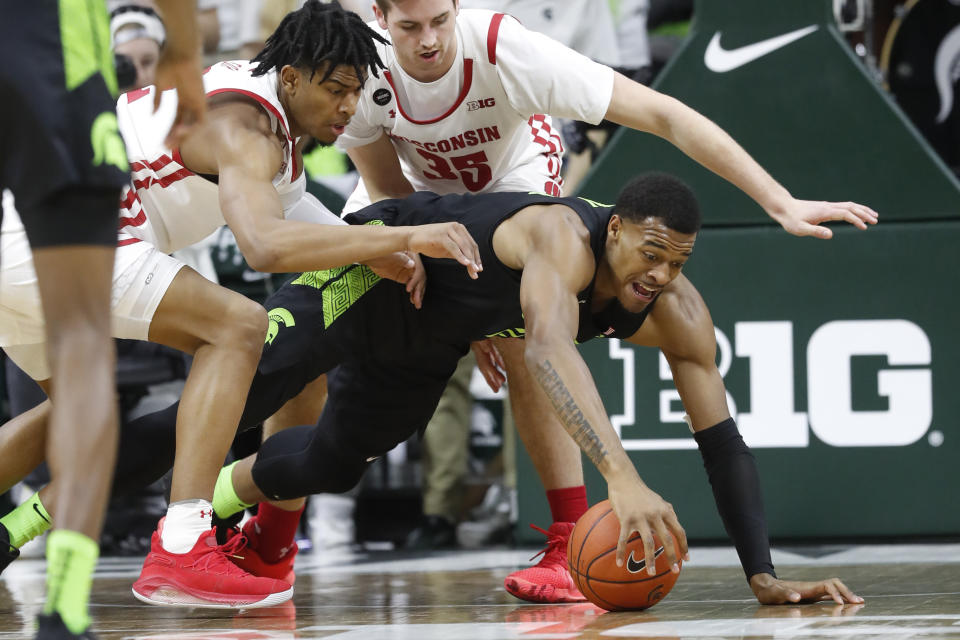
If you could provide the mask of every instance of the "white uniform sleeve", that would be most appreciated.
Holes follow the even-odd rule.
[[[362,146],[376,141],[383,133],[383,127],[378,123],[372,120],[373,112],[371,108],[373,87],[367,87],[363,92],[358,102],[356,112],[345,129],[344,133],[337,138],[335,146],[344,151],[351,148]]]
[[[346,223],[333,213],[314,196],[308,192],[303,194],[303,197],[285,213],[285,218],[289,220],[295,220],[313,223],[333,225],[345,225]]]
[[[612,98],[614,72],[610,67],[597,63],[540,33],[527,30],[516,19],[506,16],[500,26],[496,48],[496,68],[512,106],[525,116],[540,113],[598,124],[603,118]]]

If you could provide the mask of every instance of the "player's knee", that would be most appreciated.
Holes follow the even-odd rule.
[[[262,305],[241,295],[235,295],[231,301],[224,320],[221,340],[232,347],[259,354],[262,349],[267,330],[268,321],[266,312]]]
[[[334,434],[323,434],[328,437],[314,439],[310,449],[311,457],[315,463],[308,465],[311,475],[312,493],[344,493],[352,489],[358,484],[369,465],[367,458],[331,437]],[[318,451],[316,444],[324,444],[321,451]]]
[[[346,463],[339,465],[339,473],[335,475],[330,474],[324,483],[324,488],[320,489],[317,493],[321,492],[337,494],[347,492],[354,488],[360,481],[368,465],[360,460],[353,463]]]

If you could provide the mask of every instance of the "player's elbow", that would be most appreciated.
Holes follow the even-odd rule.
[[[238,238],[238,245],[247,263],[253,270],[264,273],[278,273],[283,271],[281,263],[282,253],[279,249],[268,242],[258,242],[242,243]]]
[[[536,379],[539,372],[543,372],[551,367],[550,360],[563,346],[556,338],[542,338],[528,334],[525,336],[524,355],[524,361],[527,368]]]

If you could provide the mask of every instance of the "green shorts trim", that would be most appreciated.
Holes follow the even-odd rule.
[[[325,270],[306,272],[291,282],[291,284],[313,287],[321,291],[323,308],[324,328],[327,328],[353,304],[382,279],[365,265],[355,264],[348,266]]]
[[[59,19],[66,87],[70,91],[81,85],[91,76],[97,73],[102,74],[107,87],[115,98],[118,94],[118,87],[110,42],[109,18],[103,0],[59,0]]]

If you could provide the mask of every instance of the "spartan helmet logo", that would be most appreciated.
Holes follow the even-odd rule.
[[[943,123],[950,114],[953,108],[954,94],[954,85],[960,78],[960,25],[951,30],[941,42],[936,53],[934,65],[934,77],[940,99],[940,109],[936,118],[938,124]]]
[[[271,345],[279,332],[281,326],[292,327],[296,325],[292,314],[287,310],[283,308],[274,308],[268,312],[269,322],[265,342]]]

